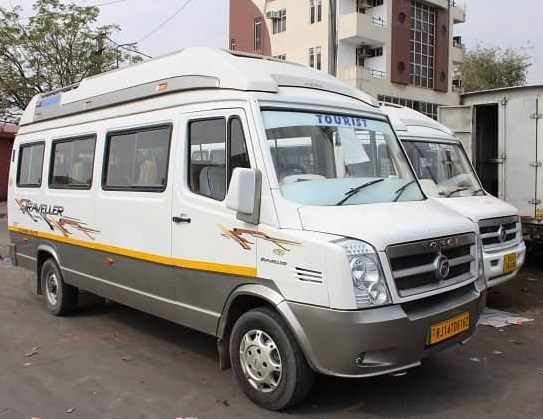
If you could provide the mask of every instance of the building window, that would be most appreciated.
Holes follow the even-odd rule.
[[[273,34],[274,34],[286,31],[286,9],[282,9],[278,11],[278,17],[273,19]]]
[[[439,104],[420,101],[415,100],[396,97],[385,95],[378,95],[376,99],[380,102],[392,103],[411,108],[428,116],[437,121],[437,117]]]
[[[49,182],[50,188],[65,188],[90,189],[92,181],[95,147],[96,140],[94,136],[57,140],[53,142],[52,150],[51,167]]]
[[[146,190],[156,192],[163,191],[166,187],[168,161],[171,133],[171,125],[121,131],[107,134],[106,143],[106,154],[105,171],[102,182],[105,190],[127,190],[131,191]]]
[[[321,46],[313,48],[309,48],[309,66],[316,69],[321,70]]]
[[[17,186],[22,187],[37,187],[41,186],[41,180],[43,164],[44,151],[45,147],[44,143],[32,143],[34,144],[21,145],[19,151],[19,157],[17,177]]]
[[[259,17],[254,19],[254,50],[261,50],[262,48],[262,19],[263,18]]]
[[[412,2],[413,22],[411,30],[411,68],[410,75],[412,84],[421,87],[433,88],[434,82],[433,74],[434,76],[435,27],[436,9],[420,2]]]
[[[322,0],[310,0],[310,23],[314,23],[319,22],[322,20]]]

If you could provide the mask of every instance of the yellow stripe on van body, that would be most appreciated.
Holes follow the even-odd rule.
[[[8,230],[13,232],[54,241],[118,255],[160,264],[191,269],[220,273],[232,274],[252,277],[256,277],[256,267],[252,267],[191,260],[175,258],[157,255],[114,246],[77,239],[69,238],[59,235],[13,226],[8,226]]]

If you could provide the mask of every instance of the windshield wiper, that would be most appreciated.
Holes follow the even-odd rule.
[[[396,202],[407,188],[411,185],[417,181],[415,180],[411,180],[413,181],[410,181],[405,184],[397,190],[395,192],[395,196],[392,202]]]
[[[378,178],[353,188],[346,192],[344,198],[335,204],[336,205],[341,205],[354,195],[358,193],[361,190],[367,187],[385,180],[382,178]]]
[[[478,189],[472,192],[472,196],[479,195],[480,192],[482,195],[486,195],[485,191],[482,189]]]
[[[454,194],[469,189],[468,187],[459,187],[451,191],[443,191],[439,192],[439,195],[442,196],[446,197],[450,197]]]

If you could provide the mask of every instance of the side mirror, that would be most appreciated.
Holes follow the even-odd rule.
[[[237,219],[253,224],[258,224],[260,212],[261,184],[261,173],[257,169],[241,168],[235,168],[232,174],[225,202],[227,208],[231,209],[237,212]]]

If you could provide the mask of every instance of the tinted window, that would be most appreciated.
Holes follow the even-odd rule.
[[[249,159],[242,125],[239,117],[234,116],[228,120],[228,132],[226,132],[226,119],[220,118],[194,121],[189,124],[190,161],[189,168],[189,184],[192,191],[199,194],[218,200],[224,200],[233,169],[239,167],[250,167]]]
[[[53,142],[52,157],[52,164],[50,178],[50,186],[53,188],[62,188],[71,187],[89,189],[92,183],[92,178],[95,148],[95,137],[81,137],[67,140],[62,140]]]
[[[189,145],[191,159],[189,166],[189,186],[193,192],[219,200],[223,200],[226,194],[226,122],[224,118],[218,118],[216,119],[201,120],[189,122]]]
[[[20,150],[19,163],[17,177],[17,186],[28,187],[39,187],[41,184],[41,179],[43,163],[44,151],[45,146],[44,143],[36,143],[28,145],[21,145]]]
[[[167,171],[171,132],[171,126],[163,126],[144,129],[119,132],[109,134],[107,138],[105,171],[103,179],[103,189],[126,190],[150,190],[161,191],[165,189],[167,180]]]

